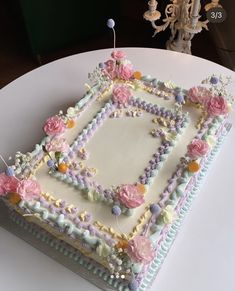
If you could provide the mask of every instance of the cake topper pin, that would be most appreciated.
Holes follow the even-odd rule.
[[[115,21],[112,19],[108,19],[107,21],[107,25],[111,30],[112,28],[113,33],[114,43],[114,50],[116,47],[116,33],[114,28],[115,26]]]

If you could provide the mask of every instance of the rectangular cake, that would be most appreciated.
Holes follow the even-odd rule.
[[[6,171],[0,174],[0,197],[8,211],[8,217],[16,224],[61,255],[72,262],[71,265],[79,267],[80,274],[104,290],[132,291],[136,290],[143,291],[149,289],[179,229],[181,222],[191,203],[215,155],[231,127],[227,120],[234,100],[225,87],[230,83],[230,77],[210,76],[194,87],[186,90],[169,81],[165,82],[135,70],[122,51],[115,50],[107,61],[99,63],[94,71],[89,74],[89,84],[85,84],[88,90],[81,100],[65,112],[61,111],[48,118],[43,126],[45,137],[32,151],[25,154],[17,151],[14,165],[6,165]]]

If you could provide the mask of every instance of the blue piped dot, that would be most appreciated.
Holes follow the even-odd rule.
[[[116,216],[119,216],[121,213],[121,209],[118,205],[114,205],[116,206],[113,206],[112,210],[112,214]]]
[[[112,27],[113,29],[115,25],[115,21],[112,19],[108,19],[107,22],[107,26],[112,29]]]
[[[105,67],[105,64],[101,62],[99,64],[99,68],[102,69]]]
[[[131,291],[136,291],[138,287],[138,283],[134,278],[128,285],[128,286],[130,290]]]
[[[176,102],[179,103],[183,103],[184,101],[184,96],[181,94],[177,94],[175,97]]]
[[[5,173],[7,176],[14,176],[14,169],[11,167],[7,167]]]
[[[47,166],[51,168],[55,166],[53,165],[55,165],[53,160],[48,160],[47,162]]]
[[[153,214],[159,214],[159,213],[161,210],[160,206],[157,204],[151,204],[150,207],[150,212]]]
[[[214,85],[218,83],[219,79],[215,76],[212,76],[210,79],[210,83]]]

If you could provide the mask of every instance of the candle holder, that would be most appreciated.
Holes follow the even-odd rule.
[[[171,31],[171,35],[169,39],[166,43],[166,48],[170,50],[191,54],[191,41],[195,34],[200,33],[204,27],[204,29],[208,30],[207,23],[209,22],[208,20],[202,21],[199,20],[201,16],[200,13],[201,9],[201,5],[200,0],[170,0],[171,3],[166,5],[165,10],[165,17],[162,25],[156,25],[156,21],[161,18],[161,13],[157,9],[158,1],[154,0],[150,0],[148,3],[149,10],[145,12],[143,16],[145,20],[150,21],[152,26],[155,30],[153,37],[160,32],[163,31],[169,27]],[[219,0],[213,0],[204,7],[207,12],[210,8],[223,7],[219,4]]]

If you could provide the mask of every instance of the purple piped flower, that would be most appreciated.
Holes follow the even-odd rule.
[[[155,170],[157,166],[155,162],[154,164],[151,165],[151,170]]]
[[[151,167],[149,166],[145,168],[145,172],[148,173],[151,169]]]
[[[61,200],[61,207],[65,207],[66,203],[67,202],[63,200],[62,202]]]
[[[50,204],[49,209],[52,214],[55,214],[56,213],[56,209],[54,205]]]
[[[92,220],[92,216],[89,212],[87,215],[86,213],[85,220],[86,222],[90,222]]]
[[[67,213],[65,209],[61,209],[60,212],[62,214],[67,215]]]
[[[163,191],[162,196],[163,197],[167,197],[169,194],[169,192],[167,191]]]
[[[147,178],[150,178],[151,177],[150,172],[147,172],[146,175]]]
[[[175,185],[172,184],[168,185],[167,190],[167,191],[172,192],[174,188],[174,186]]]
[[[68,155],[71,159],[72,158],[74,157],[74,152],[72,151],[70,151]]]
[[[71,210],[71,211],[74,215],[78,210],[78,208],[77,207],[73,207]]]

